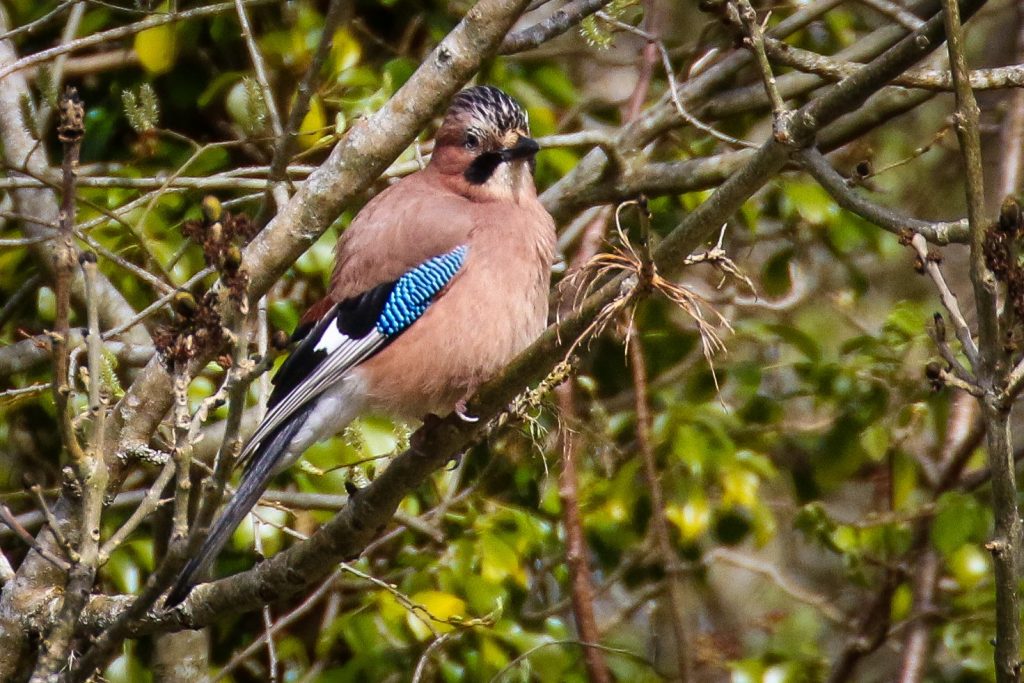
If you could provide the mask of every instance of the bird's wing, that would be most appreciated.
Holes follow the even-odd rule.
[[[415,322],[456,277],[465,261],[469,249],[468,245],[460,245],[444,253],[428,258],[393,281],[380,284],[356,296],[348,298],[334,305],[325,316],[313,325],[296,331],[305,337],[275,375],[273,382],[275,386],[268,401],[268,412],[244,450],[239,462],[248,466],[247,462],[260,448],[260,444],[312,400],[343,377],[351,369],[377,352]]]
[[[195,578],[216,556],[233,531],[257,501],[309,416],[317,407],[315,400],[323,391],[342,378],[355,366],[372,355],[415,323],[460,273],[469,250],[468,244],[459,246],[425,259],[390,282],[382,283],[333,305],[319,321],[301,326],[295,333],[302,341],[273,378],[275,387],[268,401],[269,411],[240,457],[245,470],[238,488],[197,553],[188,562],[166,598],[165,606],[169,608],[182,602],[191,590]]]
[[[336,264],[331,280],[330,294],[334,301],[340,301],[359,294],[385,282],[393,281],[427,259],[447,252],[470,241],[470,235],[477,226],[478,207],[464,197],[447,190],[438,182],[437,175],[429,169],[409,176],[375,196],[359,213],[337,241]]]

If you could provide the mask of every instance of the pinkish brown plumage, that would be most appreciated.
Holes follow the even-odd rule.
[[[458,192],[466,184],[460,173],[446,173],[436,163],[390,188],[354,220],[338,244],[338,263],[332,282],[332,299],[337,302],[397,276],[432,256],[464,243],[470,247],[465,264],[440,297],[413,326],[382,351],[362,364],[359,371],[367,376],[372,408],[408,417],[419,417],[428,412],[447,413],[459,399],[467,398],[481,382],[492,376],[542,332],[547,319],[549,271],[554,249],[554,228],[550,217],[537,200],[531,179],[517,197],[481,201]]]
[[[166,601],[169,606],[185,599],[197,574],[214,558],[230,534],[259,498],[273,474],[292,464],[312,443],[337,433],[362,412],[380,412],[407,419],[451,411],[532,342],[546,326],[549,276],[555,242],[554,223],[537,199],[531,171],[537,146],[530,138],[525,112],[508,95],[485,85],[457,94],[437,134],[433,156],[427,167],[383,191],[365,206],[339,240],[329,296],[308,311],[294,337],[302,341],[276,375],[266,417],[241,455],[247,466],[238,489],[197,556],[188,564]]]

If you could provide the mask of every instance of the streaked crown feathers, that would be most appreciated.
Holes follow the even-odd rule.
[[[454,98],[448,112],[449,117],[467,115],[478,125],[484,125],[499,133],[518,130],[529,134],[529,123],[527,113],[513,98],[497,88],[485,85],[468,88],[458,93]]]

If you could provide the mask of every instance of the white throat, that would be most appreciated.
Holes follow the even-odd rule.
[[[525,160],[517,160],[500,164],[482,186],[487,195],[500,199],[508,200],[518,203],[523,199],[535,195],[533,180],[529,162]]]

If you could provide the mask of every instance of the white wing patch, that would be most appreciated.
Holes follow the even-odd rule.
[[[326,351],[329,355],[339,348],[344,344],[351,341],[351,339],[339,331],[336,322],[332,321],[323,334],[314,348],[315,351]]]
[[[239,456],[237,464],[244,465],[258,451],[262,441],[271,435],[274,430],[283,424],[304,405],[320,396],[323,392],[347,374],[350,369],[371,355],[386,342],[386,338],[375,329],[361,339],[353,339],[340,332],[332,315],[330,321],[317,340],[313,352],[326,353],[326,357],[277,403],[268,412]],[[317,334],[316,329],[310,334]]]

